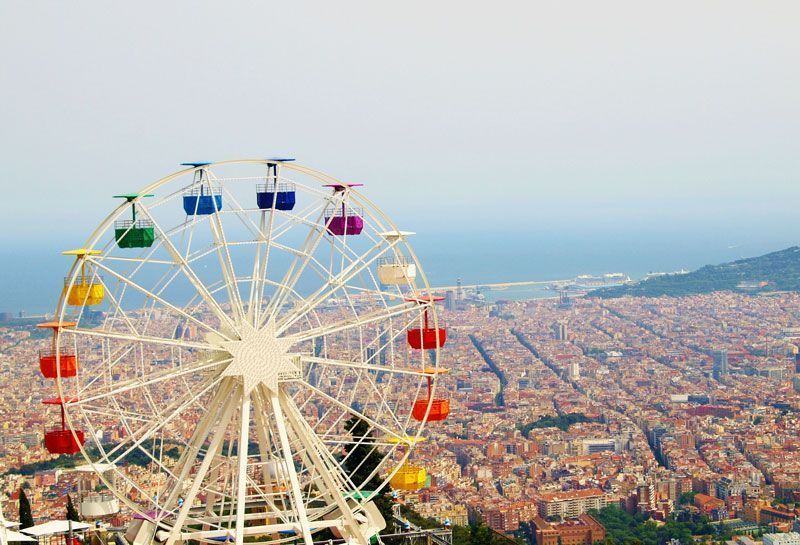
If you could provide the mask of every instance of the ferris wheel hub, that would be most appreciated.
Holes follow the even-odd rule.
[[[300,375],[300,370],[294,361],[298,359],[289,352],[295,341],[277,336],[274,322],[270,322],[259,330],[247,323],[243,323],[240,329],[240,340],[220,342],[220,349],[230,354],[231,360],[222,373],[223,376],[237,377],[241,379],[245,396],[261,383],[273,392],[277,392],[279,383]]]

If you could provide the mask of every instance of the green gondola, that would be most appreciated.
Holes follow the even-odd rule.
[[[150,194],[142,195],[133,192],[133,194],[115,195],[114,198],[123,198],[131,204],[132,218],[128,220],[115,221],[115,238],[120,248],[150,248],[155,240],[155,233],[153,221],[146,219],[136,219],[136,205],[135,201],[141,197],[150,197],[154,196]]]

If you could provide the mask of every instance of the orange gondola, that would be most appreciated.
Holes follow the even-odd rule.
[[[432,398],[432,385],[433,375],[438,373],[435,369],[426,369],[423,371],[427,374],[428,388],[427,398],[416,400],[413,406],[412,413],[412,417],[418,421],[424,421],[427,412],[427,421],[441,421],[446,419],[450,411],[450,400],[445,398]],[[442,373],[449,371],[447,369],[437,371]]]

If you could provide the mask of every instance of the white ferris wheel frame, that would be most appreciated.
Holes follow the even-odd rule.
[[[121,204],[91,234],[84,247],[89,251],[75,261],[58,304],[56,318],[63,323],[72,316],[79,326],[56,333],[56,359],[65,345],[74,349],[82,342],[100,342],[102,366],[112,369],[138,350],[144,370],[144,346],[157,346],[182,352],[220,351],[208,338],[238,339],[246,322],[258,330],[273,322],[277,336],[302,343],[358,329],[363,338],[363,328],[389,320],[390,338],[373,342],[392,349],[392,367],[356,360],[297,354],[299,363],[352,372],[372,390],[382,418],[371,418],[365,410],[346,403],[303,378],[294,381],[310,394],[295,399],[284,385],[273,391],[261,383],[248,393],[235,377],[212,373],[231,364],[231,357],[216,357],[130,379],[103,390],[101,376],[85,378],[82,392],[58,371],[56,386],[59,399],[76,399],[65,405],[65,422],[75,438],[78,430],[86,429],[101,451],[94,458],[85,444],[79,448],[89,464],[122,464],[132,452],[143,451],[172,487],[167,496],[149,500],[155,514],[130,498],[130,490],[145,496],[149,490],[119,471],[129,491],[123,493],[97,471],[104,484],[132,511],[159,530],[167,545],[192,539],[203,542],[230,537],[239,545],[246,536],[269,536],[260,542],[279,543],[296,539],[279,533],[292,532],[311,545],[314,530],[337,527],[351,543],[368,543],[367,504],[406,462],[428,419],[437,383],[429,384],[427,412],[409,435],[410,414],[403,425],[394,415],[396,399],[386,399],[370,373],[418,379],[417,391],[407,402],[419,399],[423,383],[439,371],[439,349],[418,351],[420,367],[396,367],[393,347],[403,341],[402,334],[426,313],[437,332],[440,325],[432,300],[420,300],[420,294],[430,294],[430,285],[406,237],[382,211],[357,190],[326,174],[292,163],[273,160],[232,160],[187,168],[147,185],[138,195],[152,194],[177,180],[230,165],[262,167],[279,164],[281,170],[303,175],[324,185],[340,185],[344,190],[331,193],[303,186],[304,194],[316,194],[325,207],[307,206],[276,226],[277,210],[260,210],[261,222],[243,222],[256,238],[250,241],[227,240],[220,210],[200,221],[197,214],[174,227],[163,227],[153,211],[168,202],[177,205],[189,185],[182,185],[152,205],[138,198],[133,201],[142,215],[153,223],[156,234],[155,247],[141,252],[140,258],[114,255],[115,240],[107,238],[117,220],[131,209],[131,202]],[[367,498],[359,495],[368,479],[354,484],[331,452],[335,428],[348,413],[360,419],[385,438],[337,438],[342,445],[370,445],[370,453],[386,449],[380,469],[380,486]],[[78,309],[67,304],[66,295],[89,267],[92,280],[102,282],[108,302],[114,309],[113,323],[128,326],[129,332],[79,325],[85,320],[86,300]],[[323,214],[326,206],[345,203],[362,207],[365,224],[373,229],[367,251],[359,252],[348,247],[348,236],[334,237],[327,230]],[[206,409],[172,469],[142,446],[161,433],[162,452],[166,427],[206,400]],[[135,311],[145,313],[144,330],[157,311],[176,316],[207,334],[206,341],[169,338],[137,329],[137,317],[122,308],[128,290],[144,298],[147,303]],[[137,414],[122,409],[116,399],[176,379],[186,382],[187,395],[161,408],[153,399],[146,400],[154,414]],[[380,257],[401,255],[416,266],[416,278],[407,279],[407,291],[383,291],[371,270]],[[134,422],[149,421],[108,451],[103,449],[90,416],[121,419],[132,431]],[[314,398],[341,413],[324,435],[307,423],[303,412]],[[314,312],[345,287],[344,306],[356,317],[323,324]],[[162,265],[171,269],[151,289],[114,268],[114,262],[132,266],[132,277],[147,265]],[[239,242],[256,246],[251,277],[237,277],[230,250]],[[192,264],[216,253],[223,278],[210,286],[193,269]],[[187,304],[171,303],[163,292],[181,275],[197,291]],[[268,278],[270,252],[293,252],[295,260],[280,280]],[[215,246],[190,254],[191,236],[201,222],[208,222]],[[297,282],[307,270],[316,270],[324,284],[305,298],[297,292]],[[283,454],[279,472],[288,490],[275,491],[276,477],[268,474],[265,451]],[[383,300],[384,308],[360,316],[355,309],[360,288],[365,296]],[[280,241],[296,225],[310,228],[300,250]],[[226,179],[210,179],[220,183],[229,208],[225,214],[256,213],[255,209],[242,207],[225,187]],[[224,473],[232,494],[226,501],[226,490],[204,485],[206,477]],[[357,275],[368,275],[376,285],[375,291],[346,284]],[[331,246],[331,261],[327,266],[313,255],[322,242]],[[189,376],[206,373],[198,391],[190,390]],[[174,242],[174,237],[190,231],[185,253]],[[259,453],[249,451],[251,426],[255,430]],[[92,409],[92,403],[106,400],[114,410]],[[250,283],[246,304],[240,286],[244,278]],[[219,322],[213,326],[198,313],[199,308]],[[153,258],[157,250],[166,251],[172,260]],[[280,314],[291,299],[296,303],[291,313]],[[264,307],[266,287],[276,290]],[[397,233],[391,240],[377,236],[380,232]],[[205,507],[196,505],[200,493],[205,494]],[[219,302],[219,293],[227,294],[227,304]],[[128,348],[111,351],[113,342]],[[94,395],[81,395],[93,388],[99,389]],[[173,483],[191,483],[187,490]],[[300,472],[294,466],[302,458]]]

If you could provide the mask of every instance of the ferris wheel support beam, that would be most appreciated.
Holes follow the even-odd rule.
[[[209,408],[198,423],[187,447],[183,452],[176,464],[175,479],[176,483],[164,504],[164,510],[172,510],[177,501],[181,491],[180,484],[184,482],[191,470],[193,462],[197,458],[202,446],[210,432],[211,426],[219,416],[220,411],[224,410],[225,404],[233,388],[233,382],[229,380],[221,384],[218,393],[209,404]],[[205,455],[213,457],[214,453],[209,450]]]
[[[362,545],[367,545],[367,541],[340,491],[341,484],[336,482],[327,463],[322,459],[317,450],[320,445],[315,445],[309,436],[307,428],[303,423],[302,418],[293,402],[284,391],[279,391],[278,396],[279,401],[285,409],[285,414],[288,419],[294,433],[300,441],[309,457],[314,464],[322,479],[325,487],[337,506],[344,520],[344,529]]]
[[[269,508],[272,509],[272,513],[279,513],[282,515],[283,510],[277,508],[270,498],[273,493],[272,481],[267,464],[270,460],[270,454],[271,450],[268,434],[268,425],[265,419],[265,408],[260,390],[257,389],[253,399],[255,426],[259,449],[259,454],[261,462],[261,471],[266,500]],[[265,524],[274,524],[275,520],[275,516],[265,516]],[[283,523],[289,520],[282,516]]]
[[[280,442],[286,468],[285,468],[288,473],[294,506],[305,545],[313,545],[313,539],[310,528],[308,517],[301,490],[288,437],[285,426],[285,420],[280,402],[275,391],[269,390],[269,396],[273,413],[275,417],[277,431]]]
[[[228,324],[232,331],[238,332],[233,322],[230,318],[223,310],[219,304],[208,291],[205,286],[199,279],[184,257],[177,249],[174,244],[158,223],[154,218],[147,207],[140,203],[139,206],[140,211],[144,213],[153,224],[159,239],[163,239],[165,247],[173,258],[175,262],[183,271],[187,278],[204,300],[209,307],[211,311],[215,313],[222,323]]]
[[[250,410],[251,406],[250,393],[243,391],[240,412],[240,421],[239,440],[237,456],[238,462],[237,487],[236,527],[235,544],[242,545],[244,537],[244,529],[246,505],[248,449],[250,420]]]
[[[230,423],[233,411],[239,399],[238,395],[231,395],[227,399],[223,413],[217,424],[212,441],[202,462],[192,482],[192,484],[185,498],[165,545],[173,545],[180,536],[183,526],[187,519],[190,509],[196,498],[205,477],[218,449],[222,444],[228,424]]]

